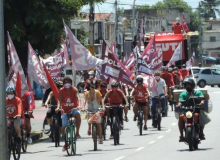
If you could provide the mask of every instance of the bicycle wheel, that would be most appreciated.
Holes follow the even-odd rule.
[[[113,131],[114,145],[118,144],[117,143],[117,124],[116,117],[113,117]]]
[[[60,129],[58,120],[55,118],[54,119],[54,124],[53,122],[54,128],[54,136],[55,140],[54,138],[55,142],[55,147],[58,147],[59,146],[60,138]]]
[[[50,132],[50,126],[47,121],[46,116],[43,122],[43,130],[44,134],[49,134]]]
[[[9,129],[8,134],[8,152],[9,160],[10,160],[12,148],[14,147],[12,147],[13,145],[12,137],[10,133],[11,132]]]
[[[142,131],[143,127],[142,129],[143,123],[143,112],[141,110],[138,115],[139,127],[139,131],[140,135],[142,135]]]
[[[21,145],[22,144],[20,144],[16,141],[14,141],[13,150],[13,154],[14,160],[19,160],[20,159]],[[14,138],[15,138],[15,137],[14,136]]]
[[[71,131],[70,127],[66,127],[65,130],[65,144],[66,150],[68,155],[71,156],[73,153],[72,149],[72,145],[73,135],[71,135]]]
[[[121,131],[120,126],[120,122],[118,117],[116,118],[117,122],[117,126],[116,139],[117,144],[119,144],[120,138],[120,129]]]
[[[26,130],[25,129],[21,129],[21,134],[22,140],[21,138],[22,151],[25,152],[27,151],[27,139]]]
[[[159,108],[157,108],[157,126],[158,130],[161,130],[161,109]]]
[[[106,120],[104,115],[102,118],[101,126],[102,128],[102,135],[104,140],[106,140]]]
[[[94,151],[97,151],[97,128],[96,124],[92,124],[92,134],[94,145]]]
[[[72,132],[73,136],[71,137],[73,137],[72,142],[72,147],[71,145],[73,153],[75,156],[76,152],[76,143],[75,130],[75,125],[73,125],[72,128]]]

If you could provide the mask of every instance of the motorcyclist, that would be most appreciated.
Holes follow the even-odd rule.
[[[143,77],[142,75],[138,75],[136,78],[137,85],[135,87],[131,92],[130,95],[132,98],[134,95],[135,101],[133,108],[134,116],[134,121],[136,121],[138,108],[139,105],[142,105],[143,107],[142,109],[144,113],[144,130],[147,130],[147,126],[148,112],[149,111],[148,104],[147,105],[148,101],[147,96],[150,96],[150,93],[148,89],[147,85],[143,84]]]
[[[182,105],[185,106],[187,105],[187,102],[190,96],[204,96],[202,92],[198,90],[194,90],[195,88],[195,84],[194,80],[190,78],[186,78],[186,80],[185,78],[183,82],[184,88],[187,90],[183,92],[182,92],[179,97],[179,100],[185,100],[185,102],[181,103],[182,102],[177,103],[179,104],[175,106],[178,108],[182,106]],[[184,142],[184,138],[183,133],[185,126],[185,125],[182,114],[180,114],[179,119],[179,123],[178,121],[180,134],[179,142]],[[201,126],[200,129],[200,135],[199,135],[201,140],[204,140],[205,138],[205,136],[203,132],[204,128],[204,126]],[[206,100],[202,100],[200,104],[198,104],[202,107],[204,105],[205,101]]]

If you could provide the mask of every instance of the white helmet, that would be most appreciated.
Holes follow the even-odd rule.
[[[142,79],[143,81],[143,76],[142,75],[138,75],[137,77],[136,75],[136,81],[138,79]]]
[[[93,75],[94,73],[94,71],[89,71],[88,73],[89,75]]]

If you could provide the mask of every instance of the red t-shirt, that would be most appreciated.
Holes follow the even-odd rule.
[[[114,104],[122,104],[122,97],[121,99],[122,92],[119,88],[116,92],[116,94],[115,96],[112,90],[107,91],[110,92],[109,99],[110,106],[112,106]]]
[[[15,96],[16,97],[12,100],[13,101],[9,100],[8,96],[6,99],[7,115],[7,117],[14,117],[18,115],[22,115],[22,107],[23,109],[22,104],[22,102],[20,98]]]
[[[174,83],[172,74],[167,71],[165,71],[161,74],[161,78],[165,80],[167,86],[170,87],[176,85]]]
[[[181,31],[182,29],[183,31],[183,26],[180,22],[177,26],[177,24],[175,21],[172,25],[173,31],[174,29],[174,34],[182,34]]]
[[[33,93],[29,91],[27,92],[21,97],[23,109],[24,112],[29,111],[35,109],[35,104],[33,94]]]
[[[180,72],[182,76],[183,80],[185,80],[183,79],[187,76],[189,76],[189,72],[186,68],[185,70],[180,69]]]
[[[135,88],[135,92],[134,95],[135,101],[137,101],[141,103],[149,102],[148,101],[146,97],[146,92],[147,94],[146,89],[148,88],[147,85],[143,84],[142,88],[140,89],[139,90],[136,84]]]
[[[69,113],[67,112],[74,108],[77,108],[78,106],[78,99],[76,93],[76,89],[75,87],[71,87],[71,90],[68,94],[65,88],[63,88],[65,87],[61,88],[62,93],[62,97],[61,106],[65,113]]]

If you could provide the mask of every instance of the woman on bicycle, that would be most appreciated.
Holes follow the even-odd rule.
[[[134,117],[134,121],[136,121],[137,115],[137,113],[139,105],[143,106],[142,111],[143,109],[144,115],[144,122],[145,122],[144,126],[144,130],[147,130],[147,126],[148,112],[149,110],[147,102],[148,103],[147,95],[148,96],[150,97],[150,93],[148,89],[147,85],[143,84],[143,77],[142,75],[138,75],[136,78],[137,85],[135,87],[131,92],[130,96],[135,98],[135,102],[133,107]]]
[[[15,118],[14,122],[14,126],[17,137],[17,140],[19,144],[21,141],[21,136],[20,132],[21,133],[20,129],[21,123],[21,117],[23,110],[22,112],[23,107],[22,106],[22,102],[20,98],[16,96],[15,88],[13,87],[7,87],[6,90],[7,96],[6,101],[7,113],[7,117],[10,118]]]
[[[100,110],[99,109],[101,105],[102,100],[102,96],[100,92],[99,91],[95,89],[95,85],[90,81],[87,83],[87,87],[90,87],[90,90],[85,92],[85,100],[83,110],[85,110],[86,103],[88,103],[88,106],[87,111],[90,112],[95,113]],[[100,140],[99,139],[99,144],[103,144],[102,134],[101,123],[99,123],[97,124],[99,136]],[[92,124],[88,123],[88,130],[87,134],[90,135],[91,135],[91,125]],[[88,115],[88,119],[90,118]],[[103,109],[104,111],[104,108]]]
[[[126,104],[126,106],[128,106],[128,102],[125,96],[121,90],[117,88],[119,87],[117,86],[119,86],[117,82],[112,82],[111,86],[112,88],[112,89],[111,91],[110,89],[103,100],[103,108],[104,106],[104,101],[105,103],[108,99],[109,101],[109,105],[112,107],[114,107],[114,105],[122,105],[123,101],[123,99],[125,100]],[[123,110],[121,109],[119,109],[117,113],[118,113],[118,115],[121,127],[123,128],[124,127],[123,124]],[[111,126],[111,132],[110,139],[114,138],[113,137],[112,135],[113,135],[112,127],[113,121],[112,123],[113,119],[114,111],[112,110],[110,110]]]

